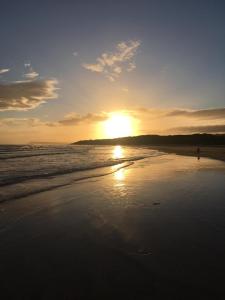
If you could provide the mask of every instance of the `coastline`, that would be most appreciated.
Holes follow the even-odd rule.
[[[224,219],[225,207],[221,196],[224,192],[225,165],[221,162],[204,158],[199,161],[195,158],[170,154],[145,159],[109,175],[85,180],[17,200],[0,204],[0,238],[1,242],[0,257],[1,271],[0,269],[1,289],[7,299],[50,299],[94,299],[114,299],[118,298],[129,299],[189,299],[194,295],[201,295],[200,299],[214,299],[225,295],[222,273],[225,267],[224,246]]]
[[[196,157],[198,156],[196,151],[197,147],[195,146],[169,146],[165,145],[167,146],[149,146],[150,149],[158,150],[166,153],[179,155],[186,156],[191,156]],[[207,146],[201,146],[200,149],[200,153],[199,158],[204,157],[219,160],[225,162],[225,147],[223,146],[217,146],[213,147]]]

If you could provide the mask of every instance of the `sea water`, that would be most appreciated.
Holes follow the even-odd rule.
[[[17,198],[71,183],[80,180],[92,177],[105,175],[127,166],[137,160],[143,159],[147,157],[162,155],[156,150],[152,150],[146,147],[131,147],[109,146],[51,145],[0,145],[0,202],[3,201]]]

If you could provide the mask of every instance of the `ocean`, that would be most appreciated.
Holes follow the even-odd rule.
[[[225,247],[224,233],[225,225],[225,163],[211,159],[161,153],[145,147],[46,145],[27,145],[23,146],[1,146],[1,186],[0,221],[0,262],[1,294],[6,299],[32,299],[93,299],[110,299],[121,298],[130,299],[192,299],[195,294],[200,299],[225,299],[224,277],[225,261],[224,251]]]
[[[98,176],[102,176],[116,171],[121,168],[126,167],[135,161],[149,157],[161,155],[159,151],[150,149],[146,147],[102,146],[58,145],[0,145],[0,202],[8,200],[22,197],[39,192],[70,184],[77,181]]]

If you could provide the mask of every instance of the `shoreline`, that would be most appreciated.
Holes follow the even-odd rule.
[[[0,232],[1,247],[0,252],[0,275],[1,281],[0,286],[7,299],[14,299],[18,296],[22,299],[91,299],[95,298],[112,300],[117,298],[130,299],[149,299],[160,300],[168,297],[175,299],[189,299],[194,295],[202,295],[202,299],[211,299],[206,296],[224,296],[223,278],[220,277],[225,267],[224,244],[224,202],[221,198],[224,190],[225,165],[219,161],[204,158],[199,161],[189,156],[184,157],[169,154],[145,159],[109,175],[87,180],[13,201],[6,202],[1,205]],[[185,288],[187,295],[182,295]],[[215,236],[212,242],[211,235]]]
[[[180,146],[176,145],[178,146],[149,146],[150,149],[161,151],[170,154],[174,154],[178,155],[187,156],[198,157],[197,150],[196,152],[197,147],[191,146]],[[206,146],[202,146],[201,145],[200,150],[199,158],[203,157],[218,160],[225,162],[225,147],[223,146],[219,147],[219,146],[212,147]]]

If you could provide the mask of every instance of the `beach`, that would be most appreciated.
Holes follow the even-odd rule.
[[[200,146],[202,147],[196,146],[179,146],[173,145],[169,146],[165,145],[166,146],[161,145],[163,146],[150,146],[151,149],[154,149],[168,153],[173,153],[179,155],[191,156],[198,157],[204,157],[225,161],[225,147],[223,146]],[[200,152],[198,154],[197,152],[197,148],[199,148]]]
[[[225,257],[224,251],[225,209],[224,197],[225,191],[225,164],[217,160],[166,154],[140,160],[114,171],[115,166],[108,167],[112,172],[104,176],[88,178],[46,191],[41,192],[14,200],[7,201],[0,203],[0,279],[1,292],[5,299],[214,299],[225,299],[224,279]]]

